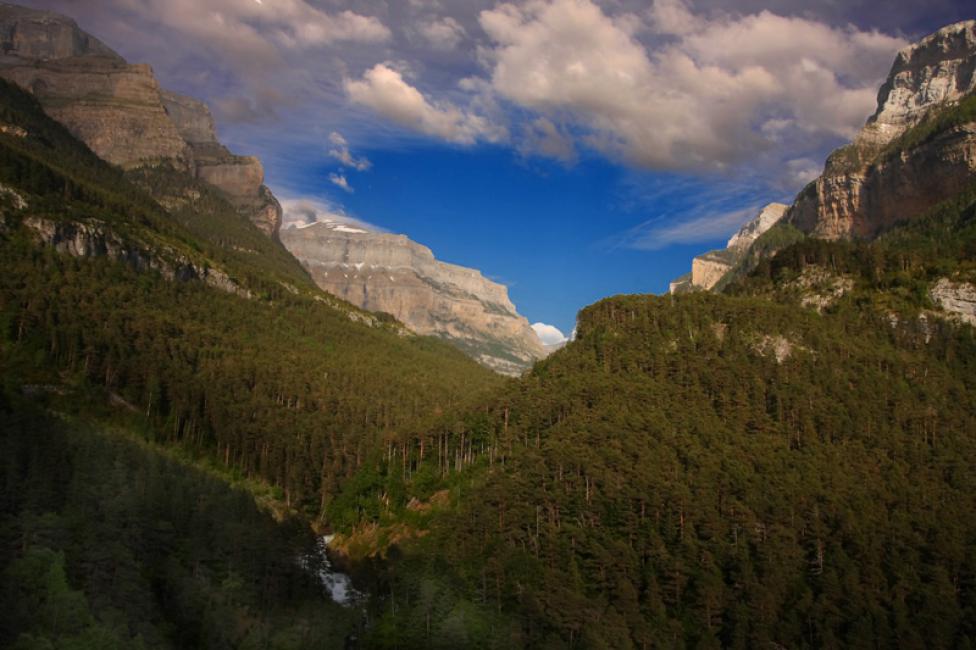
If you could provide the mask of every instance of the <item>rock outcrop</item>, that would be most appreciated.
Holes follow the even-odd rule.
[[[201,179],[221,189],[238,209],[247,216],[265,233],[276,238],[280,227],[282,212],[281,206],[264,183],[264,169],[259,159],[252,156],[238,156],[231,153],[217,138],[214,120],[207,105],[197,99],[162,90],[161,98],[166,111],[182,137],[191,149],[195,174]]]
[[[162,90],[149,65],[132,65],[92,36],[81,30],[75,22],[61,15],[0,3],[0,76],[14,82],[33,93],[46,112],[69,129],[103,159],[127,169],[162,163],[195,175],[223,190],[234,205],[269,236],[275,237],[281,221],[281,207],[263,183],[264,171],[257,158],[232,155],[217,139],[211,114],[202,102]]]
[[[476,270],[438,261],[429,249],[410,240],[406,236],[372,232],[345,223],[324,221],[308,225],[287,227],[281,231],[281,241],[303,264],[319,287],[364,309],[390,313],[417,334],[437,336],[449,340],[484,365],[506,374],[518,374],[546,355],[546,350],[526,319],[518,314],[504,286],[487,280]]]
[[[97,220],[80,222],[52,220],[34,216],[24,218],[24,224],[40,242],[63,254],[81,258],[105,257],[125,264],[138,271],[154,270],[169,280],[182,282],[194,280],[200,281],[214,288],[246,298],[252,298],[251,292],[234,281],[221,269],[210,265],[192,261],[186,257],[169,251],[161,251],[126,240]]]
[[[877,110],[851,144],[836,151],[828,158],[823,174],[800,193],[785,220],[810,235],[828,239],[873,237],[894,224],[917,216],[936,203],[963,190],[976,179],[976,121],[961,119],[924,137],[907,138],[913,128],[935,123],[941,114],[971,98],[976,88],[976,21],[971,20],[948,26],[899,52],[889,75],[879,93]]]
[[[934,284],[930,290],[931,297],[942,309],[963,322],[976,326],[976,286],[966,282],[954,282],[946,278],[941,278]]]
[[[728,272],[732,270],[747,253],[752,244],[763,234],[782,219],[786,213],[788,206],[778,203],[771,203],[763,208],[757,216],[745,224],[727,241],[727,248],[708,252],[693,259],[691,275],[682,276],[671,283],[669,289],[670,294],[694,290],[709,290],[716,286]]]

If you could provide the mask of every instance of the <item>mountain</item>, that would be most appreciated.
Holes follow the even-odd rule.
[[[486,366],[504,374],[517,375],[548,354],[537,335],[511,302],[504,286],[486,279],[476,270],[438,261],[429,249],[401,235],[374,232],[335,221],[322,221],[307,225],[298,225],[283,229],[280,234],[283,244],[303,264],[319,287],[366,310],[389,313],[417,334],[436,336],[452,343]]]
[[[269,236],[276,238],[281,219],[281,207],[263,182],[263,169],[257,158],[234,156],[217,141],[212,118],[204,103],[162,90],[149,65],[131,65],[104,44],[81,30],[74,21],[58,14],[1,3],[0,8],[0,76],[30,91],[53,118],[59,121],[103,159],[127,169],[164,164],[194,175],[223,191],[232,204]]]
[[[725,254],[740,258],[711,289],[669,296],[615,296],[582,310],[575,339],[468,413],[463,422],[445,423],[361,472],[332,504],[329,515],[340,530],[335,546],[354,557],[388,556],[387,572],[375,584],[397,592],[398,614],[385,610],[370,639],[381,647],[449,646],[627,648],[668,647],[973,647],[976,637],[976,559],[971,542],[976,531],[976,468],[969,460],[976,451],[976,328],[976,179],[967,170],[972,95],[934,90],[968,86],[972,46],[955,47],[971,23],[944,29],[898,57],[923,62],[920,113],[898,129],[872,168],[934,156],[909,174],[886,176],[896,196],[913,197],[893,222],[886,201],[861,201],[840,232],[831,230],[838,220],[793,221],[780,205],[732,240]],[[884,109],[864,131],[891,131]],[[952,159],[961,172],[951,184],[945,174]],[[882,90],[882,106],[897,93]]]
[[[731,252],[748,251],[712,290],[669,296],[614,296],[583,309],[574,338],[517,380],[503,380],[443,341],[409,334],[401,324],[323,292],[299,263],[230,202],[234,198],[175,157],[120,168],[104,161],[19,86],[0,80],[0,434],[0,647],[533,648],[971,648],[976,646],[976,347],[976,178],[958,192],[943,177],[953,151],[966,158],[972,94],[933,103],[867,169],[931,152],[932,165],[888,178],[926,209],[906,210],[891,224],[884,202],[860,201],[846,219],[781,220],[760,234],[776,210],[730,241]],[[309,572],[310,520],[337,533],[331,540],[368,596],[359,612],[324,603],[314,566]],[[9,39],[45,66],[39,51],[106,53],[62,21],[57,29],[31,18]],[[187,100],[170,97],[167,116],[192,161],[213,147],[209,118]],[[437,263],[392,235],[374,263],[422,257],[431,281],[450,278],[474,296],[477,277]],[[301,228],[348,255],[330,265],[370,264],[356,226],[334,223]],[[941,58],[957,41],[951,28],[932,50],[931,76],[968,56]],[[968,62],[936,87],[966,80]],[[497,288],[488,304],[505,306]]]
[[[90,388],[102,393],[84,401],[105,404],[111,395],[144,416],[148,437],[220,456],[224,467],[277,484],[293,508],[320,512],[339,484],[394,431],[420,430],[502,381],[451,346],[429,338],[411,336],[394,320],[366,312],[318,289],[298,262],[229,204],[225,193],[185,172],[163,165],[125,171],[100,159],[16,85],[0,81],[0,173],[0,346],[0,363],[5,389],[19,395],[24,384],[51,386],[59,408]]]
[[[874,238],[896,224],[923,213],[934,205],[969,188],[976,178],[976,19],[947,26],[899,52],[879,93],[877,109],[851,143],[829,155],[823,173],[800,192],[784,214],[779,204],[757,233],[746,247],[730,245],[728,249],[710,252],[695,258],[692,273],[675,280],[670,287],[671,293],[696,289],[720,289],[764,258],[804,235],[825,239]],[[750,224],[762,222],[762,215]]]
[[[919,214],[940,201],[967,188],[976,177],[976,65],[976,19],[948,26],[899,52],[879,95],[877,109],[852,143],[834,152],[828,159],[823,174],[799,194],[784,220],[805,233],[826,239],[873,237],[894,224]]]
[[[727,273],[743,260],[753,243],[761,236],[781,220],[789,207],[779,203],[771,203],[763,208],[757,216],[741,227],[739,231],[730,238],[725,249],[710,251],[693,259],[691,273],[677,279],[671,283],[668,291],[672,294],[695,289],[709,290],[716,286]]]

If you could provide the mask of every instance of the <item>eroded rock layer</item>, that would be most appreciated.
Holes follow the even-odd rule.
[[[546,350],[525,318],[519,315],[504,286],[487,280],[479,271],[436,260],[430,250],[404,236],[373,232],[338,222],[320,222],[307,226],[291,227],[281,230],[281,241],[302,263],[321,288],[362,308],[391,314],[416,333],[441,337],[449,340],[488,367],[507,374],[519,374],[537,360],[546,356]]]
[[[877,110],[852,143],[834,152],[828,159],[823,174],[799,194],[786,220],[810,235],[828,239],[872,237],[894,224],[920,214],[936,203],[965,189],[976,177],[976,123],[967,120],[933,132],[930,137],[906,141],[904,137],[911,128],[936,120],[939,112],[948,110],[970,97],[976,89],[976,21],[969,20],[946,27],[899,52],[887,79],[879,93]]]
[[[32,92],[47,113],[67,127],[103,159],[127,169],[162,163],[195,175],[224,191],[237,208],[269,236],[275,237],[281,221],[281,207],[263,183],[264,173],[260,161],[253,157],[235,156],[218,142],[211,113],[203,102],[162,90],[149,65],[131,65],[97,39],[81,30],[75,22],[61,15],[0,3],[0,75]]]

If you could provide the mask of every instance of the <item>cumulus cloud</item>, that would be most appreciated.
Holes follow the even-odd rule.
[[[466,29],[456,20],[449,16],[435,18],[423,18],[415,28],[416,33],[431,47],[437,50],[447,51],[454,50],[466,36]]]
[[[310,225],[318,222],[339,223],[375,232],[384,232],[384,229],[346,214],[341,208],[318,199],[312,198],[288,198],[280,201],[283,209],[283,228]]]
[[[347,178],[343,174],[339,173],[330,173],[328,177],[330,182],[349,193],[353,193],[353,188],[349,184]]]
[[[139,15],[177,30],[208,41],[226,51],[248,54],[250,59],[259,60],[264,57],[276,58],[273,44],[287,48],[315,47],[341,42],[357,42],[374,43],[389,40],[391,31],[378,18],[362,15],[348,10],[332,13],[322,10],[304,0],[277,0],[271,1],[239,0],[144,0],[140,2],[125,2],[123,6]]]
[[[524,125],[518,147],[520,153],[527,156],[539,156],[551,158],[567,163],[575,162],[577,155],[576,149],[571,136],[549,119],[545,117],[539,117]]]
[[[698,16],[679,0],[656,0],[645,26],[631,14],[611,16],[591,0],[534,0],[517,5],[508,3],[480,12],[480,23],[492,44],[481,53],[489,68],[492,88],[510,102],[538,113],[569,115],[586,131],[585,142],[606,153],[645,167],[722,169],[769,148],[777,138],[776,127],[789,122],[808,131],[838,137],[850,137],[872,110],[878,84],[903,40],[875,32],[833,27],[809,19],[782,17],[767,11],[749,15]],[[653,35],[648,46],[637,37],[642,30]]]
[[[347,140],[338,132],[334,131],[330,133],[329,139],[333,146],[329,151],[329,155],[336,159],[343,165],[354,169],[358,171],[367,171],[371,166],[371,162],[364,157],[360,158],[354,157],[350,151]]]
[[[471,144],[479,140],[497,141],[503,137],[502,130],[485,117],[474,112],[464,110],[449,102],[431,102],[416,88],[405,81],[402,74],[388,63],[380,63],[363,73],[362,79],[345,81],[345,89],[350,99],[354,102],[368,107],[403,126],[422,133],[460,144]]]
[[[565,343],[569,340],[557,327],[540,322],[530,325],[545,346],[552,346],[561,345]]]

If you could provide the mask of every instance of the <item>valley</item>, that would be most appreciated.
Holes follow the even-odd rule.
[[[218,138],[214,115],[203,101],[163,90],[150,67],[127,61],[66,16],[0,3],[0,567],[0,646],[15,648],[967,648],[976,643],[976,109],[976,20],[953,23],[899,51],[867,124],[790,203],[769,202],[720,249],[698,255],[667,293],[608,296],[580,310],[572,339],[547,349],[501,285],[472,268],[445,263],[421,243],[342,217],[287,223],[258,157],[234,155]],[[473,116],[430,103],[440,117],[429,130]]]

